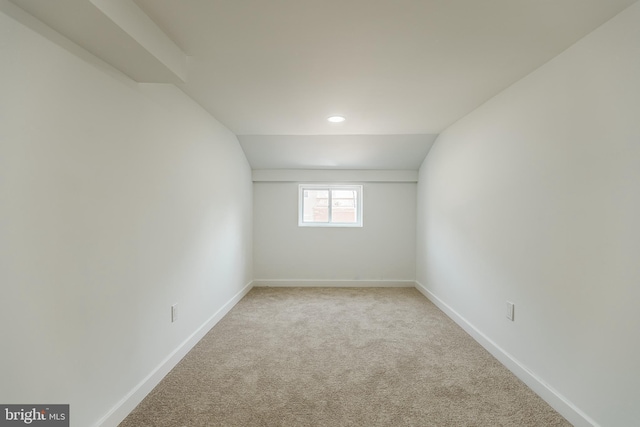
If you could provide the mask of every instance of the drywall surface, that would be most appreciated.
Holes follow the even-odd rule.
[[[235,136],[172,85],[139,85],[96,68],[0,11],[0,280],[2,307],[0,311],[0,403],[70,403],[72,426],[94,426],[199,328],[251,281],[252,253],[252,186],[250,169]],[[171,324],[170,306],[178,303],[179,320]]]
[[[254,275],[257,281],[263,280],[278,281],[286,280],[327,281],[390,281],[415,280],[415,232],[416,183],[376,183],[368,182],[363,184],[363,228],[322,228],[298,226],[298,182],[255,182],[254,187]]]
[[[417,281],[584,414],[583,422],[609,427],[637,425],[640,415],[637,386],[640,382],[640,309],[640,161],[640,3],[636,3],[551,61],[448,128],[441,134],[421,168],[418,189]],[[515,303],[515,322],[506,319],[506,300]]]

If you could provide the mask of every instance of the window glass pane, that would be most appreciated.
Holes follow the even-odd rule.
[[[332,190],[332,197],[335,199],[351,199],[355,198],[356,191],[352,190]]]
[[[329,184],[319,185],[311,184],[307,185],[299,184],[299,210],[298,225],[313,227],[362,227],[362,185],[333,185]]]
[[[329,208],[328,204],[329,194],[328,190],[304,190],[303,213],[303,222],[329,222]]]
[[[332,190],[332,223],[357,223],[356,207],[357,195],[356,191],[350,190]]]

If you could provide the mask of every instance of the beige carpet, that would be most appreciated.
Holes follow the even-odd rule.
[[[571,426],[566,421],[416,290],[410,288],[254,288],[176,367],[122,423],[120,427],[281,426]]]

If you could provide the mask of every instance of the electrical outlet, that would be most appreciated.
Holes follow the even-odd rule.
[[[179,305],[175,304],[171,306],[171,321],[172,323],[176,321],[177,321],[178,317],[178,306]]]
[[[506,304],[507,307],[506,316],[509,320],[514,321],[514,303],[507,301]]]

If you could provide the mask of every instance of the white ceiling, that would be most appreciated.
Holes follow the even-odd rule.
[[[285,135],[242,135],[238,137],[250,163],[254,169],[346,169],[355,170],[378,169],[401,170],[418,170],[437,135],[313,135],[307,136]]]
[[[52,27],[138,81],[158,81],[158,75],[173,74],[164,80],[179,87],[238,135],[253,168],[313,168],[414,169],[419,155],[423,158],[438,133],[482,103],[549,60],[636,0],[201,0],[11,0]],[[145,41],[126,14],[138,15],[137,26],[148,28],[147,18],[171,40],[152,44]],[[167,52],[176,47],[187,55],[185,83],[182,79],[180,57],[173,68],[154,47],[161,46]],[[96,14],[89,3],[108,16],[113,25],[78,25]],[[331,114],[342,114],[348,119],[338,126],[325,120]],[[387,136],[349,139],[340,135]],[[389,141],[397,141],[396,154],[389,155],[393,148]],[[130,54],[141,46],[145,54]],[[123,48],[127,36],[134,42]],[[159,60],[149,62],[148,53]],[[115,14],[113,6],[123,6]]]
[[[188,81],[182,88],[238,135],[391,134],[437,133],[497,93],[544,63],[630,4],[632,0],[235,0],[135,0],[141,7],[191,59]],[[344,114],[348,120],[342,127],[330,126],[324,119],[331,114]]]

